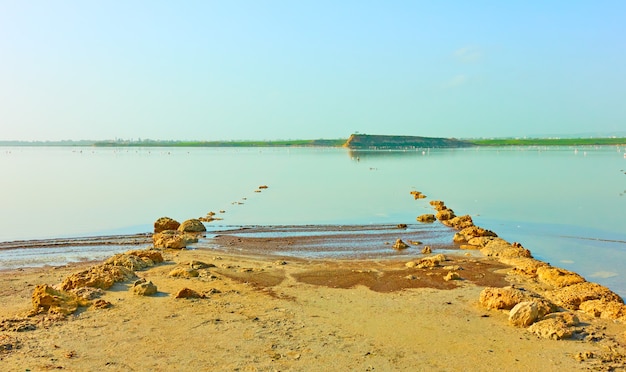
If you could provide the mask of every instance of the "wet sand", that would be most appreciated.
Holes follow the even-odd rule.
[[[406,261],[425,256],[420,251],[430,238],[421,234],[422,243],[398,252],[392,248],[393,238],[418,239],[404,230],[386,226],[347,234],[325,231],[307,235],[287,236],[279,229],[218,232],[214,239],[201,240],[193,249],[163,251],[164,262],[135,273],[158,287],[156,296],[134,295],[129,281],[116,284],[101,296],[112,305],[105,309],[84,308],[66,317],[44,314],[28,317],[33,289],[38,284],[57,284],[71,274],[96,263],[84,263],[0,272],[0,362],[6,371],[43,370],[179,371],[196,370],[268,371],[316,371],[339,370],[383,371],[401,370],[414,371],[624,370],[624,324],[579,314],[586,337],[558,341],[539,338],[526,330],[508,325],[508,311],[486,310],[478,304],[479,293],[485,286],[502,287],[521,280],[510,273],[510,267],[494,259],[458,249],[454,244],[434,247],[433,254],[445,251],[448,260],[433,268],[406,267]],[[332,259],[311,255],[296,259],[291,252],[313,245],[332,251],[342,239],[373,242],[369,252],[352,258]],[[195,277],[175,277],[168,275],[174,268],[187,268],[199,262],[207,264]],[[193,299],[174,298],[182,288],[192,289],[204,297]],[[443,280],[451,269],[460,273],[461,280]]]

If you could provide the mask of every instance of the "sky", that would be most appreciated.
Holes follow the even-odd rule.
[[[158,139],[163,140],[250,140],[344,138],[356,133],[468,138],[485,137],[510,137],[626,131],[626,1],[367,1],[305,1],[169,1],[147,0],[76,1],[0,0],[0,140]]]

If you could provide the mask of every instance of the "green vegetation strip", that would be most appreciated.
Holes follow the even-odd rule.
[[[469,140],[470,143],[477,146],[582,146],[605,145],[626,145],[626,138],[570,138],[548,139],[537,138],[535,139],[495,139],[473,140]]]
[[[315,140],[288,140],[266,141],[154,141],[150,140],[138,141],[105,141],[95,142],[93,146],[102,147],[341,147],[346,141],[346,139],[317,139]]]

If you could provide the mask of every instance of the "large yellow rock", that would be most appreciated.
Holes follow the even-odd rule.
[[[179,222],[169,217],[162,217],[158,219],[157,219],[154,224],[154,233],[158,233],[167,230],[176,230],[180,226]]]
[[[595,317],[614,320],[618,319],[622,321],[626,321],[626,305],[620,302],[615,301],[597,300],[591,300],[583,302],[579,305],[579,310],[584,312]]]
[[[198,219],[192,219],[184,221],[180,226],[179,226],[177,230],[181,232],[205,232],[206,228],[202,222]]]
[[[621,297],[605,287],[595,283],[586,282],[582,282],[554,290],[545,292],[544,295],[555,304],[564,308],[572,310],[578,310],[580,305],[586,301],[595,300],[601,300],[607,302],[614,302],[623,303]]]
[[[480,294],[479,301],[482,306],[488,309],[505,309],[509,310],[519,303],[525,301],[531,300],[531,296],[521,290],[510,287],[499,288],[491,287],[486,287]]]
[[[536,273],[538,280],[544,283],[556,288],[560,288],[579,283],[585,282],[584,278],[578,274],[564,269],[548,266],[541,266],[536,268]]]
[[[124,281],[135,277],[134,273],[131,269],[121,266],[115,266],[108,264],[103,264],[91,268],[71,275],[64,279],[61,285],[61,289],[68,291],[72,289],[83,287],[91,287],[105,289],[110,288],[114,283]]]
[[[36,286],[32,295],[33,313],[39,313],[46,312],[65,315],[71,314],[76,311],[79,306],[87,306],[91,303],[73,293],[61,290],[57,290],[50,286],[44,284]]]

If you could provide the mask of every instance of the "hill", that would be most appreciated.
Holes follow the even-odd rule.
[[[379,135],[352,134],[343,146],[353,149],[401,149],[424,148],[448,148],[469,147],[473,145],[471,142],[449,138],[409,136]]]

